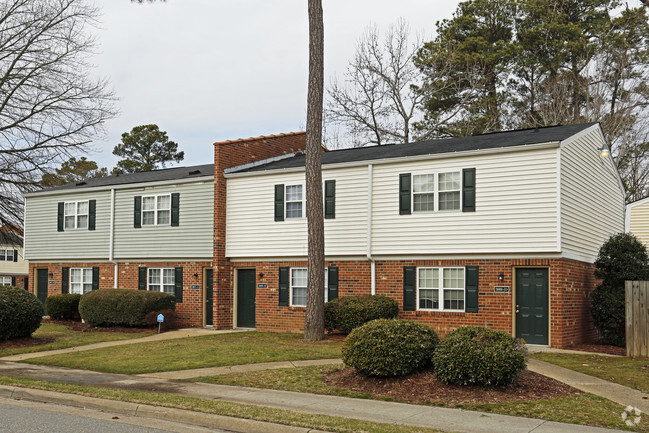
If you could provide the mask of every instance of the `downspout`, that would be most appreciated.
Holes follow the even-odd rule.
[[[367,248],[366,254],[371,266],[371,295],[376,295],[376,273],[375,262],[372,256],[372,210],[373,188],[373,165],[368,163],[368,195],[367,218],[368,225],[367,226],[367,242],[366,240]]]
[[[114,259],[114,225],[115,203],[115,189],[111,187],[111,196],[110,215],[109,238],[109,262],[114,264],[114,289],[118,288],[118,263]]]

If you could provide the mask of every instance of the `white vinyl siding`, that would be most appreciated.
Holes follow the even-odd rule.
[[[69,268],[69,293],[74,294],[84,294],[92,291],[93,273],[93,268]]]
[[[604,144],[598,131],[596,124],[578,137],[565,140],[561,145],[561,245],[564,253],[585,261],[594,262],[600,247],[611,235],[624,231],[624,193],[617,179],[614,167],[608,157],[601,157],[600,150]]]
[[[645,199],[642,203],[632,204],[627,207],[629,226],[627,229],[630,233],[634,235],[648,247],[649,247],[649,200]]]
[[[27,275],[29,266],[28,262],[23,260],[23,250],[21,245],[0,245],[0,274]],[[17,257],[17,261],[14,262],[14,253]]]

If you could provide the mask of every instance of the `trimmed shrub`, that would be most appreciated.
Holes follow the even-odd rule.
[[[177,318],[177,313],[173,310],[162,310],[160,311],[153,311],[147,314],[145,318],[145,324],[148,326],[158,326],[157,317],[159,314],[163,314],[164,320],[159,328],[162,330],[178,329],[180,327]]]
[[[40,326],[44,311],[42,303],[32,294],[23,289],[9,286],[0,286],[0,341],[18,338],[29,337]]]
[[[82,319],[95,326],[144,326],[147,314],[154,311],[169,310],[175,310],[175,296],[167,293],[125,289],[104,289],[93,291],[82,296],[79,305],[79,311]]]
[[[372,320],[379,319],[396,319],[399,313],[398,302],[386,296],[378,295],[369,295],[367,296],[351,296],[333,299],[325,304],[325,329],[330,332],[338,330],[348,334],[354,329]]]
[[[519,374],[526,366],[526,349],[521,342],[504,332],[473,326],[465,326],[457,329],[447,334],[437,347],[432,358],[433,370],[438,379],[447,384],[491,386],[506,385],[514,382]]]
[[[383,319],[378,319],[369,322],[353,330],[345,340],[342,349],[342,359],[346,365],[354,368],[362,374],[374,376],[402,376],[428,367],[432,356],[439,339],[436,333],[426,325],[407,320]]]
[[[58,295],[49,296],[46,300],[45,307],[48,314],[52,319],[59,319],[78,320],[80,319],[79,310],[79,303],[81,298],[81,294],[60,294]]]

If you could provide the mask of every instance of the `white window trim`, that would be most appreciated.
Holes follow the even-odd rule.
[[[412,172],[411,175],[411,204],[412,214],[429,214],[435,212],[449,213],[462,212],[462,206],[461,202],[462,198],[462,169],[449,169],[447,170]],[[460,177],[460,186],[459,190],[460,194],[460,207],[457,209],[439,210],[439,203],[440,194],[439,185],[439,174],[443,173],[459,173]],[[434,209],[425,211],[415,210],[414,201],[415,194],[414,189],[414,177],[421,175],[433,175],[433,189],[430,193],[434,194]],[[450,191],[442,191],[445,192],[452,192]]]
[[[164,194],[150,195],[142,196],[141,213],[140,219],[142,227],[153,226],[171,226],[172,201],[171,194]],[[158,209],[158,197],[162,197],[165,196],[169,197],[169,209]],[[158,211],[169,211],[169,222],[164,224],[158,223]],[[144,210],[144,202],[146,198],[151,198],[152,196],[154,199],[154,210]],[[146,212],[153,212],[154,216],[154,223],[145,223],[144,214]]]
[[[466,312],[466,268],[459,266],[422,266],[416,268],[416,307],[417,311],[433,311],[437,312],[441,311],[450,312]],[[432,308],[420,308],[420,300],[419,273],[420,269],[439,269],[438,282],[439,288],[436,289],[422,288],[422,290],[438,290],[438,297],[439,307],[438,309]],[[451,288],[445,289],[443,286],[443,273],[444,269],[461,269],[464,276],[464,286],[462,289],[458,288]],[[464,309],[444,309],[444,290],[462,290],[464,293]]]
[[[11,286],[12,281],[12,277],[10,276],[0,276],[0,286],[3,285],[7,285]]]
[[[289,306],[294,307],[306,307],[306,302],[304,305],[300,304],[293,304],[293,293],[292,270],[295,269],[302,269],[307,270],[307,283],[308,281],[308,267],[289,267]],[[324,303],[328,302],[328,267],[325,267],[324,280]],[[308,285],[307,290],[308,292]]]
[[[89,293],[92,289],[93,272],[93,268],[89,268],[69,268],[69,280],[68,293],[73,294],[82,294]],[[81,270],[81,282],[79,283],[72,281],[72,275],[75,270]],[[85,284],[89,284],[85,280],[85,276],[89,271],[90,277],[90,289],[86,293],[83,289]],[[79,290],[75,290],[75,286],[80,286]]]
[[[152,291],[164,293],[170,293],[175,295],[175,268],[173,267],[154,267],[152,268],[147,268],[147,291]],[[173,281],[172,285],[174,286],[174,290],[171,292],[164,292],[164,270],[172,270]],[[160,284],[152,284],[150,281],[151,270],[160,270]],[[157,286],[159,289],[152,290],[150,286]]]
[[[63,223],[63,227],[64,231],[67,230],[88,229],[89,221],[89,212],[90,208],[89,203],[90,200],[82,200],[80,201],[74,201],[64,202]],[[66,227],[65,220],[66,222],[66,217],[74,216],[74,227]],[[66,214],[66,205],[74,203],[75,207],[74,214]],[[79,204],[87,202],[87,213],[83,214],[79,213]],[[86,216],[86,227],[78,227],[79,216]]]
[[[290,184],[285,184],[284,195],[284,209],[285,219],[297,220],[302,219],[306,217],[306,188],[304,183],[294,183]],[[295,186],[302,186],[302,200],[300,201],[294,200],[289,203],[296,203],[300,202],[301,204],[302,215],[300,217],[296,217],[288,216],[288,205],[289,201],[287,199],[287,195],[288,187],[292,187]],[[324,201],[324,194],[323,199]]]
[[[14,260],[14,254],[18,253],[12,249],[0,249],[0,261],[8,261],[13,262]],[[8,257],[11,256],[11,258]]]

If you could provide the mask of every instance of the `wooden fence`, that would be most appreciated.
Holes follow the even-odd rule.
[[[632,357],[649,357],[649,310],[647,302],[649,301],[649,281],[625,281],[625,308],[626,330],[626,355]]]

